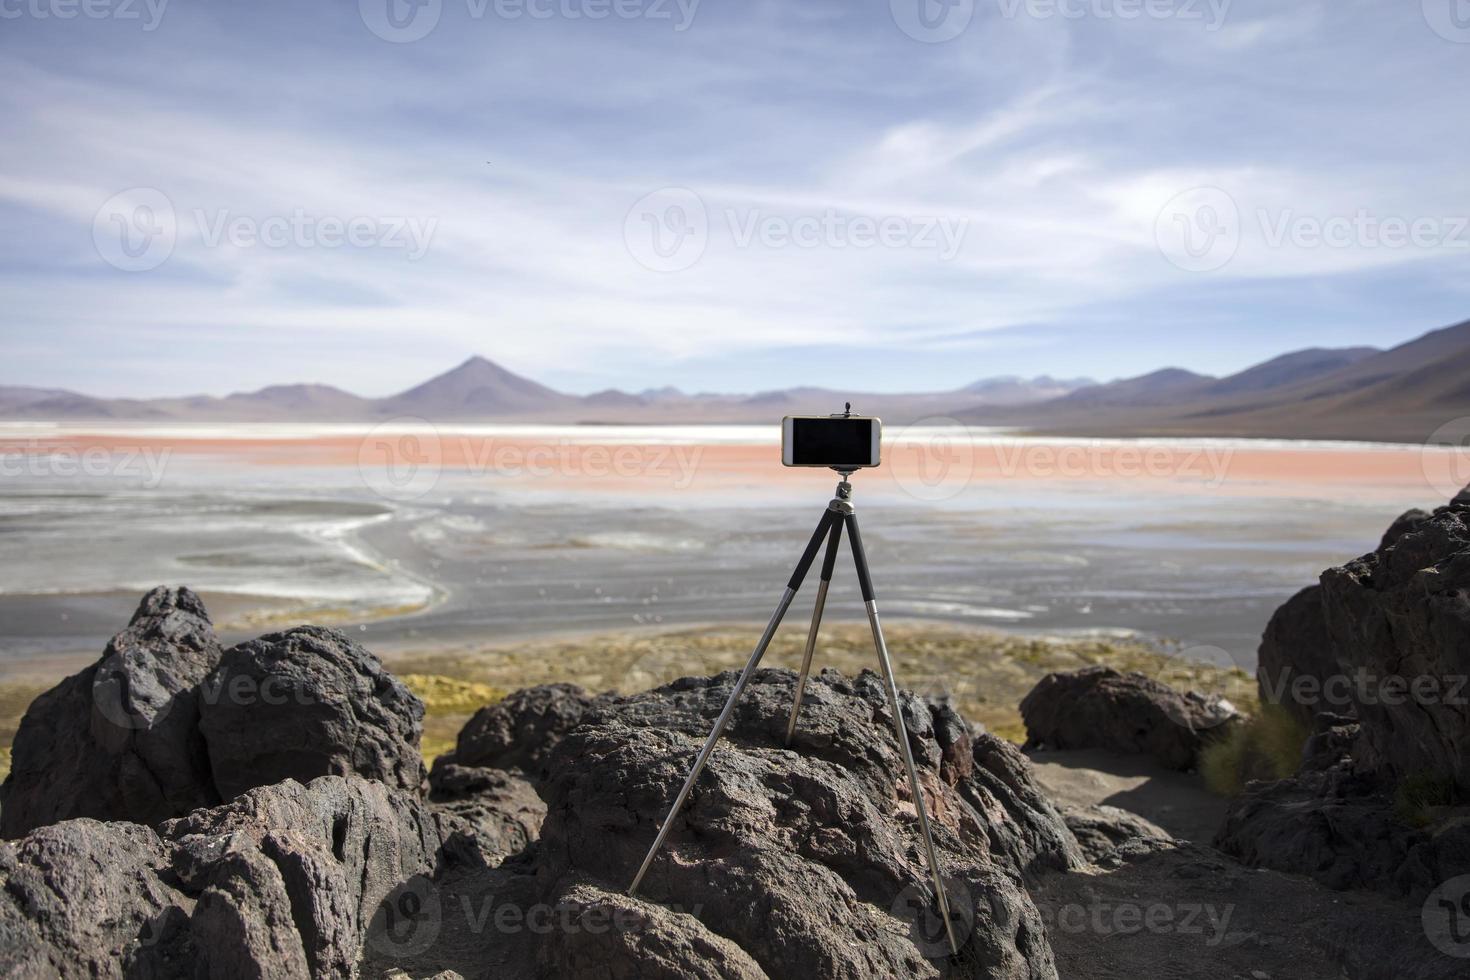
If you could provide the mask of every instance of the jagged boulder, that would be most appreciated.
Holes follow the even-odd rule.
[[[999,752],[989,740],[974,753],[974,775],[949,785],[940,768],[945,756],[928,703],[905,694],[902,705],[963,948],[958,960],[945,960],[945,941],[926,905],[928,875],[908,784],[880,679],[869,671],[852,680],[830,670],[811,680],[794,743],[787,749],[783,737],[796,679],[790,670],[762,670],[754,677],[696,788],[642,886],[639,898],[693,915],[709,931],[737,945],[769,976],[1055,977],[1042,925],[1020,879],[1040,861],[1063,866],[1077,859],[1076,845],[1056,812],[1040,805],[1024,757]],[[684,678],[653,692],[599,703],[556,747],[542,792],[549,806],[536,861],[542,874],[587,876],[623,889],[631,879],[738,675],[729,672],[710,678]],[[553,936],[545,955],[557,963],[566,940]],[[658,962],[659,953],[625,945],[629,955]],[[1011,821],[1036,824],[1028,829],[1000,828]]]
[[[1336,890],[1364,888],[1405,895],[1419,901],[1442,882],[1470,873],[1470,824],[1463,820],[1435,828],[1417,828],[1404,823],[1396,812],[1394,797],[1374,775],[1354,771],[1347,762],[1326,770],[1302,772],[1293,778],[1251,785],[1245,794],[1232,802],[1214,845],[1247,865],[1307,875]]]
[[[641,980],[767,980],[767,973],[738,946],[705,927],[696,916],[637,899],[570,875],[556,887],[554,905],[558,920],[567,924],[562,942],[539,944],[537,965],[542,976],[562,980],[600,980],[607,977],[635,977]]]
[[[1360,734],[1353,755],[1356,764],[1392,782],[1426,774],[1451,780],[1462,793],[1470,794],[1470,619],[1470,496],[1467,492],[1426,518],[1411,521],[1386,547],[1321,575],[1323,618],[1337,659],[1348,672]]]
[[[436,766],[434,786],[429,797],[431,807],[462,840],[455,843],[469,845],[487,866],[494,866],[506,857],[522,852],[538,838],[547,808],[529,782],[517,775],[501,770],[482,767]]]
[[[539,781],[545,764],[562,737],[577,726],[590,708],[609,699],[610,695],[593,696],[577,685],[561,683],[528,688],[516,691],[497,703],[479,709],[459,733],[455,749],[438,758],[430,778],[432,785],[439,785],[439,768],[458,767],[492,768],[523,773],[534,783]]]
[[[38,697],[26,711],[14,738],[11,771],[0,792],[0,837],[15,839],[40,826],[76,817],[151,823],[218,802],[203,741],[199,735],[197,685],[217,666],[222,653],[202,600],[188,589],[159,587],[144,596],[126,629],[114,636],[99,661]]]
[[[1281,706],[1306,726],[1314,725],[1314,716],[1323,711],[1350,712],[1354,710],[1345,688],[1332,681],[1342,673],[1323,615],[1321,586],[1314,585],[1299,592],[1275,611],[1266,628],[1258,649],[1257,681],[1262,702]]]
[[[407,882],[443,869],[445,829],[417,796],[360,778],[323,777],[306,786],[290,781],[252,790],[230,803],[163,823],[161,834],[137,824],[71,820],[38,829],[23,839],[0,848],[0,975],[25,977],[351,977],[386,901]]]
[[[978,813],[987,816],[979,824],[993,854],[1003,855],[1008,867],[1027,873],[1043,870],[1064,871],[1078,866],[1086,860],[1060,809],[1045,796],[1036,781],[1029,761],[1016,745],[988,733],[974,736],[970,777],[954,784],[959,793]]]
[[[39,828],[21,841],[0,845],[0,976],[23,978],[74,977],[185,976],[194,951],[187,934],[187,898],[163,879],[168,863],[168,848],[151,829],[131,823],[103,823],[83,817]]]
[[[1020,709],[1028,733],[1026,748],[1076,749],[1103,748],[1122,753],[1150,755],[1169,768],[1187,770],[1196,767],[1200,751],[1243,719],[1234,706],[1222,698],[1204,696],[1192,691],[1183,693],[1139,673],[1124,674],[1103,665],[1072,672],[1052,673],[1043,678],[1022,701]]]
[[[1109,805],[1069,806],[1062,810],[1067,827],[1073,834],[1087,860],[1095,864],[1113,863],[1119,847],[1136,839],[1173,843],[1174,839],[1169,833],[1140,815]]]
[[[259,637],[230,649],[200,687],[200,726],[220,799],[229,800],[251,788],[290,779],[305,783],[319,776],[354,774],[413,792],[421,791],[425,778],[419,747],[424,706],[373,654],[336,630],[311,625]]]
[[[1393,522],[1374,552],[1322,574],[1320,584],[1295,596],[1275,614],[1261,646],[1263,695],[1312,720],[1315,731],[1304,745],[1300,772],[1288,779],[1251,785],[1231,806],[1215,844],[1246,863],[1309,875],[1335,889],[1368,888],[1422,898],[1439,883],[1470,872],[1470,827],[1461,819],[1420,827],[1406,823],[1395,800],[1407,780],[1470,793],[1470,558],[1470,491],[1431,513],[1411,510]],[[1309,680],[1307,685],[1279,684],[1288,675]]]
[[[230,963],[255,964],[283,957],[282,963],[305,962],[310,976],[348,976],[384,900],[407,880],[436,871],[444,841],[444,829],[416,794],[395,790],[378,781],[328,776],[303,785],[293,780],[251,790],[228,804],[166,823],[163,834],[177,844],[173,862],[185,890],[200,897],[190,924],[203,962],[232,976]]]

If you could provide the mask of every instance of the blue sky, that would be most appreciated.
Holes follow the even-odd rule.
[[[224,393],[280,382],[323,381],[371,396],[399,390],[476,352],[566,391],[677,385],[690,390],[744,391],[808,384],[860,390],[939,390],[998,374],[1118,377],[1172,365],[1221,374],[1295,347],[1394,343],[1470,317],[1470,128],[1470,3],[1465,0],[947,0],[739,0],[251,0],[0,0],[0,335],[0,383],[67,387],[109,395]]]

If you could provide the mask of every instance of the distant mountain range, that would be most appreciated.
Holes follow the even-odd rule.
[[[1420,442],[1450,420],[1470,415],[1470,321],[1385,351],[1367,347],[1296,350],[1221,379],[1174,368],[1102,384],[1086,379],[992,377],[952,391],[902,394],[861,393],[806,387],[739,395],[683,392],[671,386],[630,393],[612,389],[581,397],[558,392],[477,356],[440,375],[395,395],[371,400],[322,384],[280,385],[233,395],[154,399],[104,399],[58,389],[0,386],[0,418],[66,421],[375,421],[410,415],[436,421],[488,421],[606,423],[690,423],[771,422],[786,414],[827,414],[851,400],[855,411],[882,416],[891,426],[939,417],[1050,434],[1255,436]]]
[[[825,414],[842,409],[844,401],[852,401],[856,410],[902,422],[934,415],[950,415],[961,408],[1018,406],[1044,402],[1095,384],[1089,379],[1020,378],[1011,376],[985,379],[960,390],[940,393],[888,394],[841,392],[812,387],[767,391],[749,395],[687,394],[670,386],[636,393],[608,390],[585,396],[566,395],[509,371],[477,355],[449,371],[398,394],[378,399],[363,398],[324,384],[281,385],[219,398],[207,396],[143,400],[104,399],[62,390],[0,386],[0,418],[43,420],[246,421],[360,421],[412,416],[433,420],[573,422],[588,423],[769,422],[785,414]]]
[[[1021,427],[1041,433],[1108,436],[1137,434],[1264,437],[1423,442],[1447,423],[1470,416],[1470,322],[1435,331],[1387,351],[1372,348],[1310,349],[1284,355],[1219,380],[1175,368],[1088,388],[1018,410],[1000,406],[980,406],[959,412],[956,417],[968,423]]]

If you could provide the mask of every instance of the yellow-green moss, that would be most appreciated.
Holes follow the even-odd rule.
[[[1308,727],[1288,710],[1278,705],[1261,704],[1251,720],[1236,727],[1223,739],[1205,747],[1201,754],[1200,770],[1209,789],[1221,796],[1239,796],[1248,781],[1286,778],[1298,770],[1304,745],[1311,733]]]
[[[1394,812],[1399,819],[1411,826],[1423,828],[1433,824],[1441,813],[1459,801],[1454,781],[1446,775],[1428,772],[1420,772],[1405,778],[1396,789],[1394,800]]]
[[[458,732],[473,713],[481,707],[503,699],[507,691],[481,682],[437,674],[411,672],[400,674],[399,678],[425,705],[424,731],[421,741],[421,752],[427,763],[454,748]]]

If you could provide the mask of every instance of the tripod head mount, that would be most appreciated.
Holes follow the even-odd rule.
[[[849,479],[854,471],[848,470],[841,470],[834,467],[842,478],[836,488],[833,500],[829,504],[829,509],[842,514],[850,514],[854,511],[851,499],[853,489]]]

